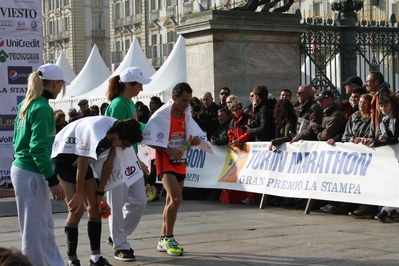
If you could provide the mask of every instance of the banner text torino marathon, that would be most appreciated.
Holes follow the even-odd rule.
[[[30,73],[38,68],[42,63],[43,42],[41,14],[41,0],[1,0],[0,3],[0,102],[0,185],[11,182],[10,175],[10,170],[14,152],[12,144],[14,122],[17,112],[18,104],[24,99],[27,88],[27,79]]]

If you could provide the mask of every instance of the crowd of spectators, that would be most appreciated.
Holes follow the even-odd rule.
[[[231,90],[225,86],[220,89],[218,103],[215,102],[211,92],[206,92],[199,98],[194,96],[190,103],[192,117],[206,134],[211,144],[219,146],[226,145],[241,149],[246,142],[255,141],[270,141],[269,149],[274,150],[283,143],[292,143],[300,140],[319,141],[325,141],[332,146],[337,142],[350,142],[375,147],[397,143],[399,134],[398,124],[395,120],[399,113],[397,99],[379,71],[371,71],[364,84],[360,77],[352,76],[342,83],[346,93],[342,101],[337,102],[334,93],[329,90],[317,90],[308,85],[301,85],[297,90],[295,100],[292,91],[288,89],[281,90],[278,100],[270,94],[268,88],[263,85],[256,86],[249,93],[250,105],[242,106],[245,100],[231,94]],[[320,208],[324,213],[347,214],[355,218],[373,218],[378,212],[377,206],[349,204],[344,202],[326,202]],[[89,106],[87,100],[82,100],[78,103],[79,111],[73,108],[68,111],[69,122],[91,115],[103,115],[108,103],[103,103],[100,109],[96,106]],[[139,122],[146,123],[152,114],[164,104],[159,97],[152,97],[148,106],[139,101],[135,103]],[[186,198],[207,199],[220,199],[220,190],[208,189],[190,189],[183,194]],[[269,196],[266,204],[276,206],[293,207],[291,206],[304,207],[304,201],[299,199],[292,199]],[[60,110],[55,110],[55,118],[58,132],[67,124],[64,113]],[[242,192],[246,194],[242,204],[254,204],[259,200],[259,195]],[[385,209],[378,220],[383,221],[388,217],[392,217],[391,210]],[[155,176],[150,176],[146,178],[147,185],[155,186]],[[155,199],[159,198],[160,187]]]

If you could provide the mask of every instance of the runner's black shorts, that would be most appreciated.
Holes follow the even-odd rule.
[[[76,184],[77,168],[71,164],[64,164],[59,162],[55,162],[53,159],[55,173],[59,175],[63,181],[70,183]],[[88,164],[88,168],[86,174],[85,180],[90,180],[88,179],[94,178],[94,176],[92,168]]]

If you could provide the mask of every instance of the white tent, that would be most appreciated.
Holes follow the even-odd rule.
[[[152,80],[149,84],[143,86],[143,91],[136,97],[132,99],[135,101],[141,101],[148,106],[151,96],[157,96],[161,98],[161,100],[165,102],[171,98],[171,93],[174,86],[178,83],[187,81],[186,60],[186,56],[185,39],[180,35],[171,53],[164,64],[161,67],[154,75],[150,76]],[[66,99],[55,100],[56,103],[53,108],[58,109],[67,110],[72,107],[76,107],[78,102],[82,99],[85,99],[89,100],[89,105],[96,105],[100,106],[103,102],[107,102],[106,93],[108,84],[103,83],[95,89],[89,92],[79,96]],[[111,75],[113,76],[118,74],[122,71],[121,64],[117,70]],[[134,64],[124,67],[136,66]],[[140,47],[140,52],[144,55]],[[142,71],[144,76],[148,76]]]
[[[135,66],[139,67],[145,77],[150,77],[157,71],[153,67],[149,62],[141,48],[139,43],[135,36],[132,43],[132,44],[128,52],[121,63],[112,75],[108,78],[100,85],[94,89],[88,92],[83,94],[77,95],[80,99],[84,98],[101,97],[105,98],[108,87],[108,80],[113,77],[120,74],[124,69]]]
[[[106,65],[103,60],[96,45],[94,45],[90,54],[84,66],[78,75],[71,83],[71,85],[67,86],[65,95],[59,94],[58,99],[62,98],[66,98],[76,96],[83,94],[92,90],[101,84],[105,79],[111,75],[111,73]]]
[[[62,51],[58,58],[56,63],[55,64],[60,67],[63,72],[64,76],[71,82],[76,78],[76,75],[70,65],[67,60],[64,52]]]
[[[77,96],[73,97],[66,97],[52,101],[50,103],[54,109],[61,109],[65,112],[73,107],[77,108],[77,104],[80,99],[89,99],[89,105],[95,104],[99,106],[104,102],[107,102],[106,94],[108,87],[108,80],[112,77],[118,74],[123,70],[129,67],[134,66],[139,66],[144,76],[149,77],[153,75],[156,71],[149,62],[142,50],[135,36],[128,52],[119,66],[112,74],[106,75],[107,79],[102,81],[100,85],[87,92]],[[95,75],[96,71],[95,71],[90,75]]]
[[[164,64],[161,67],[153,76],[151,76],[152,81],[150,83],[143,86],[143,91],[138,96],[134,98],[135,101],[139,100],[148,105],[149,99],[153,96],[158,96],[165,102],[171,98],[172,90],[177,83],[183,82],[187,82],[186,55],[185,39],[180,35],[171,53]]]

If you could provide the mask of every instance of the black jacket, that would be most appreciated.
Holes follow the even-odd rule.
[[[249,127],[248,132],[255,136],[255,141],[269,141],[274,139],[275,131],[275,127],[273,119],[273,113],[275,102],[275,100],[269,99],[265,101],[261,101],[261,103],[255,107],[254,114],[254,118],[252,122],[247,126]]]

